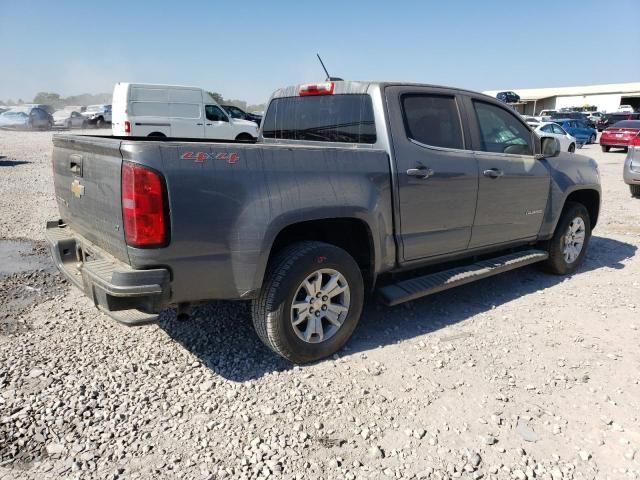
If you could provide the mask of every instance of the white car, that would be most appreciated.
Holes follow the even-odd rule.
[[[542,122],[534,131],[540,136],[550,136],[556,138],[560,143],[560,147],[561,151],[575,152],[576,147],[578,144],[576,138],[567,133],[560,125],[552,122]]]
[[[107,123],[111,123],[112,119],[112,105],[98,104],[100,105],[89,105],[86,109],[82,114],[88,121],[91,124],[95,125],[99,128],[103,128]]]
[[[141,136],[233,140],[247,142],[254,141],[258,136],[258,125],[251,121],[232,118],[215,100],[206,90],[196,87],[165,85],[137,84],[120,82],[115,85],[113,95],[113,119],[112,128],[114,136]]]
[[[620,105],[618,108],[617,112],[624,113],[634,113],[634,110],[632,106],[630,105]]]
[[[77,111],[60,110],[53,113],[54,127],[61,127],[69,129],[74,128],[86,128],[88,124],[87,119]]]

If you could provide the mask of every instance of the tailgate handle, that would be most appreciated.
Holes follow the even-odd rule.
[[[81,155],[77,154],[71,154],[70,157],[69,168],[71,172],[75,175],[82,176],[82,168],[83,158]]]

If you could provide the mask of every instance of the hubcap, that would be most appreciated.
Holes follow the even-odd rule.
[[[563,249],[563,255],[566,263],[570,264],[576,261],[580,254],[583,248],[585,239],[586,229],[585,224],[582,218],[576,217],[571,222],[568,227],[563,239],[564,246]]]
[[[302,282],[298,288],[291,307],[291,322],[296,335],[302,340],[308,343],[319,343],[327,340],[336,334],[341,327],[348,313],[350,305],[350,291],[348,283],[341,273],[332,269],[321,269],[311,274]]]

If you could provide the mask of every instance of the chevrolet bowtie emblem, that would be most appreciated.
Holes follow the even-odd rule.
[[[74,180],[71,185],[71,191],[76,198],[80,198],[84,193],[84,186],[80,184],[79,180]]]

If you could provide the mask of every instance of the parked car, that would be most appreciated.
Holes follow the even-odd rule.
[[[624,181],[630,186],[631,195],[636,198],[640,198],[640,133],[629,141],[627,156],[625,160],[623,174]]]
[[[588,125],[584,120],[578,120],[570,118],[563,118],[555,119],[550,120],[559,125],[567,132],[576,139],[576,141],[582,144],[591,144],[596,142],[597,138],[597,130]]]
[[[5,128],[30,130],[43,129],[50,129],[53,125],[53,117],[41,108],[25,107],[27,108],[14,109],[0,114],[0,127]]]
[[[595,123],[590,120],[588,114],[584,113],[586,112],[571,111],[569,112],[558,112],[551,115],[549,121],[556,121],[556,119],[571,119],[578,120],[587,124],[590,128],[595,128]]]
[[[605,129],[602,133],[600,140],[601,147],[603,152],[607,152],[612,148],[621,148],[625,151],[627,151],[631,141],[637,138],[640,131],[640,120],[624,120],[614,124],[614,125]]]
[[[617,110],[617,112],[629,113],[633,113],[635,112],[634,108],[630,105],[620,105]]]
[[[597,224],[601,190],[597,162],[582,155],[560,153],[557,138],[537,136],[511,108],[496,99],[467,90],[411,84],[331,81],[280,88],[270,98],[257,144],[155,138],[58,135],[53,138],[53,177],[60,218],[47,223],[46,236],[56,265],[69,281],[85,291],[102,310],[127,325],[156,322],[159,310],[176,304],[180,317],[187,316],[191,304],[214,299],[253,300],[252,315],[257,334],[274,352],[298,364],[332,355],[349,340],[359,320],[367,292],[375,291],[386,304],[395,305],[515,268],[539,262],[552,273],[564,275],[576,271],[584,259],[593,227]],[[69,158],[82,162],[79,168],[69,168]],[[418,269],[429,265],[430,273]]]
[[[250,121],[255,123],[259,126],[262,120],[262,116],[247,112],[236,106],[230,105],[222,105],[222,107],[232,118],[236,119],[240,119]]]
[[[89,105],[86,109],[82,114],[87,120],[89,124],[94,125],[98,128],[104,128],[106,124],[112,122],[112,105],[99,104],[101,105]]]
[[[88,120],[80,113],[76,111],[60,110],[53,113],[54,127],[61,127],[69,129],[74,128],[87,128],[88,124]]]
[[[526,123],[534,129],[538,127],[541,123],[539,119],[533,116],[525,115],[522,116]]]
[[[538,116],[537,117],[540,121],[547,122],[551,117],[553,115],[557,113],[557,110],[553,110],[545,109],[546,110],[541,110]]]
[[[499,92],[496,96],[497,99],[505,103],[516,103],[520,102],[520,96],[515,93],[516,92],[510,91],[505,91],[503,92]]]
[[[592,122],[595,127],[599,121],[600,121],[604,114],[604,113],[596,111],[592,112],[585,112],[587,115],[588,119]]]
[[[255,122],[234,118],[218,105],[212,96],[205,90],[195,87],[164,85],[136,84],[120,82],[114,86],[113,101],[113,134],[121,136],[141,136],[236,140],[248,142],[255,141],[258,135],[258,127]]]
[[[640,113],[614,113],[612,114],[605,114],[597,124],[598,131],[602,131],[620,121],[627,120],[640,120]]]
[[[559,125],[553,122],[542,122],[534,131],[541,136],[551,136],[559,140],[561,151],[575,152],[576,147],[578,143],[575,137],[574,137],[567,132]]]

